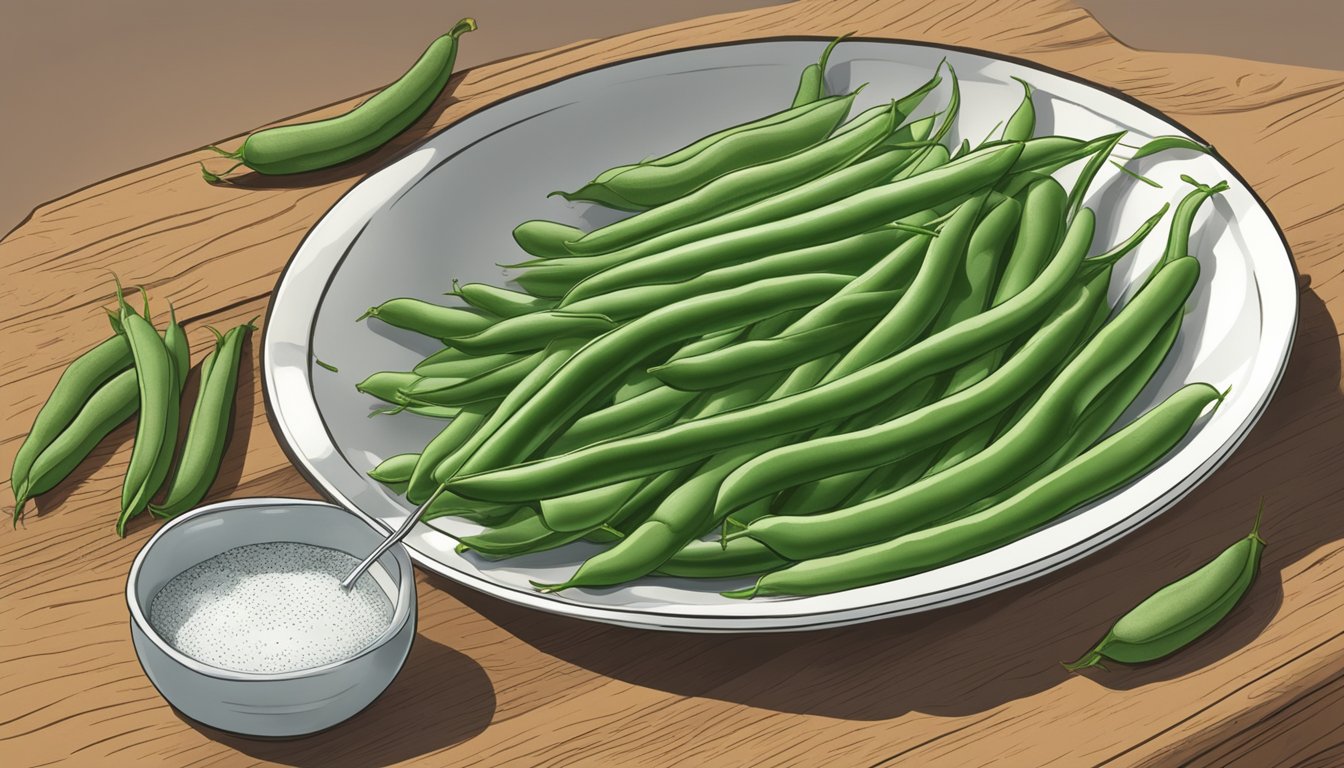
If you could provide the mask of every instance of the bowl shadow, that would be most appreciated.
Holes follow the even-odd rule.
[[[331,768],[393,764],[425,755],[459,744],[484,730],[493,718],[496,706],[495,692],[487,674],[473,659],[417,633],[406,664],[390,686],[370,706],[352,718],[329,729],[294,739],[259,739],[221,731],[201,724],[174,710],[179,719],[208,738],[256,759],[292,766]]]
[[[1141,666],[1091,670],[1085,676],[1108,688],[1129,689],[1173,679],[1216,664],[1253,642],[1278,612],[1283,600],[1282,570],[1344,535],[1344,519],[1320,502],[1344,492],[1344,458],[1333,451],[1329,426],[1344,408],[1339,386],[1340,363],[1335,326],[1322,299],[1303,285],[1297,346],[1276,396],[1243,445],[1223,467],[1175,507],[1114,546],[1038,580],[980,599],[935,611],[831,630],[785,634],[695,635],[633,630],[541,613],[490,598],[437,576],[428,580],[538,650],[599,674],[678,695],[719,699],[768,710],[858,720],[885,720],[914,711],[940,716],[961,716],[983,712],[1044,691],[1071,677],[1061,664],[1084,654],[1119,616],[1162,586],[1194,570],[1249,531],[1259,496],[1267,497],[1263,534],[1269,543],[1258,580],[1231,616],[1204,638],[1168,659]]]

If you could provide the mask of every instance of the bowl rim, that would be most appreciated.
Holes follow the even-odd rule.
[[[274,681],[302,679],[320,676],[367,655],[384,646],[404,630],[414,611],[416,596],[416,584],[409,554],[400,542],[387,551],[394,557],[400,577],[392,619],[384,632],[360,651],[347,658],[317,666],[277,673],[244,672],[211,665],[189,656],[172,647],[152,626],[135,593],[143,564],[156,544],[172,534],[173,529],[199,518],[242,507],[320,507],[338,510],[382,536],[388,533],[367,518],[344,507],[324,501],[278,497],[252,497],[222,501],[201,506],[175,517],[159,528],[139,550],[129,571],[126,584],[126,600],[132,624],[154,643],[157,648],[180,665],[202,676],[231,681]]]

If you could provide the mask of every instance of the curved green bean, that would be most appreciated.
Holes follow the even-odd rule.
[[[172,517],[193,507],[204,498],[219,471],[229,430],[229,421],[233,411],[238,376],[246,335],[255,328],[249,323],[229,330],[217,345],[212,363],[208,370],[203,366],[203,376],[176,471],[168,486],[163,504],[149,506],[151,513],[160,517]]]
[[[343,115],[318,121],[265,129],[249,135],[239,150],[231,153],[215,150],[260,173],[270,175],[300,173],[328,167],[350,160],[380,147],[402,132],[423,115],[443,90],[452,75],[460,36],[478,28],[474,19],[464,18],[447,33],[435,39],[411,68],[397,80]],[[220,179],[220,175],[207,172],[202,165],[205,178],[212,182]]]
[[[821,142],[835,130],[848,114],[855,94],[845,96],[829,97],[791,110],[794,114],[787,119],[728,135],[690,156],[676,162],[655,161],[634,165],[601,181],[596,180],[573,192],[552,193],[570,201],[584,200],[623,210],[640,210],[661,205],[683,197],[731,171],[783,158]]]
[[[1219,402],[1223,395],[1205,383],[1185,386],[1167,400],[1074,461],[1058,469],[1002,503],[965,518],[925,530],[899,535],[885,542],[801,562],[762,576],[751,588],[724,593],[728,597],[745,598],[768,595],[815,595],[856,588],[926,571],[998,548],[1024,535],[1081,504],[1105,494],[1140,475],[1178,444],[1210,404]]]

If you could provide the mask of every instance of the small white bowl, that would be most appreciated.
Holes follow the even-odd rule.
[[[134,647],[144,672],[166,700],[188,717],[215,728],[249,736],[292,737],[316,732],[342,722],[365,708],[385,690],[404,664],[416,631],[416,590],[410,558],[402,545],[394,546],[370,570],[395,606],[391,624],[375,642],[349,659],[316,667],[283,673],[247,673],[213,667],[176,651],[155,631],[148,621],[149,607],[158,591],[178,574],[231,548],[259,543],[294,542],[336,549],[361,560],[388,534],[347,510],[323,502],[277,498],[257,498],[222,502],[195,509],[168,522],[142,547],[130,570],[126,592]]]

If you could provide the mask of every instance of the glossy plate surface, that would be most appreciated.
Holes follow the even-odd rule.
[[[545,197],[553,189],[573,189],[605,168],[673,150],[713,130],[776,111],[789,104],[800,68],[817,58],[826,41],[789,39],[716,46],[658,55],[590,71],[505,100],[448,128],[353,188],[309,233],[278,284],[264,333],[264,380],[270,415],[297,466],[336,501],[394,528],[411,508],[364,475],[387,456],[421,449],[442,425],[413,415],[366,417],[378,405],[353,387],[374,370],[408,370],[437,344],[376,322],[354,322],[370,306],[399,295],[444,302],[452,280],[506,283],[510,274],[494,264],[523,260],[509,233],[522,220],[543,217],[589,228],[614,220],[619,213]],[[1260,201],[1219,158],[1180,150],[1147,158],[1130,166],[1163,185],[1159,190],[1105,166],[1087,203],[1099,213],[1097,252],[1129,233],[1165,202],[1175,203],[1188,190],[1181,173],[1209,184],[1226,179],[1232,188],[1201,210],[1192,241],[1205,269],[1175,348],[1126,421],[1189,381],[1207,381],[1232,393],[1165,461],[1139,480],[1013,544],[952,566],[876,586],[813,598],[730,600],[717,593],[747,581],[705,582],[653,577],[623,588],[541,595],[528,580],[560,581],[597,548],[580,542],[551,552],[494,563],[454,553],[450,533],[474,533],[475,526],[446,518],[419,525],[406,542],[416,562],[434,572],[505,600],[551,612],[622,625],[681,631],[759,631],[822,628],[935,608],[987,594],[1047,573],[1113,542],[1168,508],[1210,473],[1235,449],[1264,410],[1286,365],[1298,315],[1295,274],[1282,237]],[[1034,86],[1039,131],[1089,138],[1124,128],[1135,147],[1151,136],[1188,133],[1156,113],[1103,89],[1024,64],[942,47],[880,41],[853,41],[836,48],[827,77],[831,93],[869,83],[855,104],[856,111],[909,92],[945,57],[961,77],[963,108],[954,137],[978,142],[1012,113],[1022,95],[1016,76]],[[1111,297],[1118,300],[1162,251],[1166,224],[1116,270]],[[917,114],[929,114],[948,98],[945,84]],[[318,367],[314,358],[335,366],[339,373]]]

